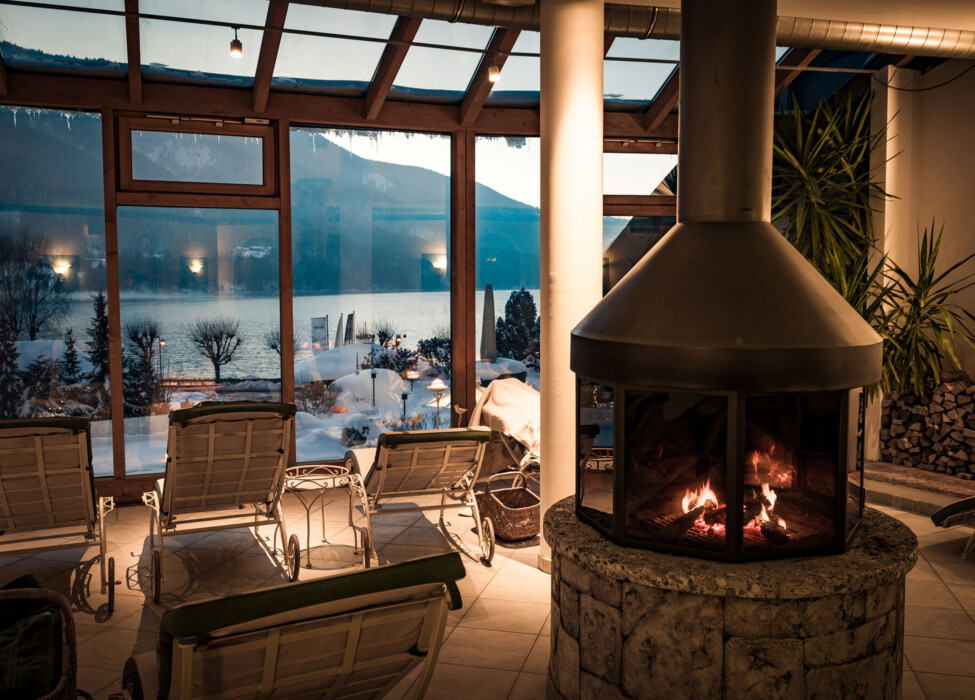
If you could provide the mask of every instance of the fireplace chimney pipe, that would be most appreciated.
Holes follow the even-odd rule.
[[[776,0],[683,0],[681,16],[681,77],[679,121],[680,156],[679,165],[678,222],[725,222],[770,221],[776,15]]]

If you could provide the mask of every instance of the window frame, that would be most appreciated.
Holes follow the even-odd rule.
[[[273,126],[269,123],[265,124],[207,119],[196,120],[190,117],[119,116],[117,145],[119,168],[118,192],[146,192],[195,195],[206,194],[273,197],[279,193],[274,132]],[[248,137],[262,139],[262,163],[263,183],[259,185],[186,181],[165,181],[134,179],[132,164],[132,134],[137,131],[143,131]]]

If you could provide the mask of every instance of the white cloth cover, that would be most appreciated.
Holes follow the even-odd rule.
[[[505,434],[519,442],[526,449],[527,454],[523,462],[540,460],[540,393],[516,378],[506,378],[491,382],[471,413],[469,425],[473,427],[483,426]]]

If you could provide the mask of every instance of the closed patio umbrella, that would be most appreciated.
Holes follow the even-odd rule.
[[[482,360],[493,362],[497,361],[496,332],[495,311],[493,289],[492,285],[488,284],[485,288],[480,351],[480,356]]]

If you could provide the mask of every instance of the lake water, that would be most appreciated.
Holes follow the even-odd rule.
[[[230,292],[205,295],[173,293],[151,294],[123,293],[119,301],[123,327],[127,321],[147,316],[157,320],[166,343],[162,351],[162,360],[168,374],[185,378],[212,378],[213,366],[199,353],[189,340],[190,329],[199,318],[229,317],[238,319],[245,341],[231,363],[220,370],[223,377],[241,378],[246,377],[277,378],[281,372],[277,355],[263,345],[264,330],[278,329],[280,309],[278,295],[255,295]],[[311,356],[311,318],[328,315],[330,337],[334,340],[339,315],[355,312],[356,326],[372,325],[379,321],[388,321],[397,333],[406,334],[405,346],[414,350],[419,340],[433,337],[442,329],[450,330],[450,292],[403,292],[388,293],[294,296],[294,326],[298,350],[296,362]],[[75,295],[69,315],[62,323],[62,328],[72,327],[80,345],[87,341],[86,330],[93,314],[91,299],[86,295]],[[476,349],[480,342],[484,294],[482,290],[476,292]],[[495,290],[495,316],[504,316],[504,306],[512,290]],[[539,290],[529,290],[539,306]]]

